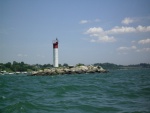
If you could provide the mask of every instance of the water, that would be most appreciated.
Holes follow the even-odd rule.
[[[106,74],[91,74],[71,75],[49,76],[36,76],[14,75],[0,75],[0,113],[149,113],[150,111],[150,70],[146,69],[141,70],[117,70],[111,71]]]

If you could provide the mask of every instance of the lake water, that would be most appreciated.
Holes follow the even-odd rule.
[[[15,75],[0,75],[0,113],[109,113],[150,113],[150,69],[134,70],[113,70],[108,73],[92,74],[69,75],[47,76],[37,76]]]

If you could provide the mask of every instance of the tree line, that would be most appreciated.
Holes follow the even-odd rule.
[[[36,71],[42,69],[48,68],[52,68],[54,66],[51,64],[43,64],[45,65],[37,64],[33,65],[27,64],[23,62],[19,62],[13,61],[13,63],[10,62],[6,63],[0,63],[0,71],[4,71],[4,70],[8,72],[27,72]],[[62,64],[64,65],[59,64],[59,67],[65,66],[66,67],[69,65],[66,63]]]
[[[51,68],[54,66],[51,64],[42,64],[44,65],[38,64],[32,65],[24,63],[25,62],[19,62],[13,61],[13,63],[10,62],[6,63],[0,63],[0,71],[4,71],[4,70],[8,72],[26,72],[24,71],[28,72],[40,70],[42,70],[46,68]],[[134,65],[126,65],[128,66],[114,64],[112,63],[96,63],[92,65],[97,66],[101,66],[105,69],[115,69],[130,68],[150,68],[150,64],[144,63],[142,63]],[[66,67],[70,66],[66,63],[62,64],[64,65],[59,64],[59,67]],[[81,63],[77,63],[79,64],[76,64],[76,66],[82,66],[85,64]]]
[[[150,64],[146,63],[135,64],[127,65],[119,65],[111,63],[95,63],[94,66],[101,66],[105,69],[126,69],[139,68],[150,68]]]

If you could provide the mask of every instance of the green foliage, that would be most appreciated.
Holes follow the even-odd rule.
[[[85,65],[81,63],[77,63],[79,64],[76,64],[76,66],[83,66]]]
[[[20,71],[18,72],[23,72],[27,71],[28,72],[42,70],[46,68],[51,68],[54,66],[50,64],[46,64],[42,65],[40,64],[30,65],[23,62],[19,62],[13,61],[12,65],[11,62],[5,63],[7,64],[0,63],[0,71],[2,71],[6,70],[8,72],[15,72]],[[124,68],[122,69],[127,68],[131,69],[134,68],[150,68],[150,64],[144,63],[139,64],[135,65],[127,65],[129,66],[118,65],[111,63],[95,63],[94,66],[101,66],[105,69],[120,69]],[[70,66],[66,63],[62,64],[64,65],[59,64],[59,67],[63,67],[62,66],[66,67]],[[85,66],[83,65],[85,64],[79,63],[75,66]]]
[[[64,62],[63,67],[68,67],[69,66],[66,62],[65,64]]]
[[[5,64],[1,63],[0,64],[0,71],[6,70],[8,72],[26,72],[37,71],[42,69],[42,70],[46,68],[51,68],[54,66],[50,64],[39,65],[41,64],[30,65],[23,62],[19,62],[13,61],[12,65],[10,62],[9,62]]]
[[[105,69],[119,69],[123,66],[120,65],[117,65],[112,63],[95,63],[94,66],[101,66]]]
[[[60,65],[59,63],[59,67],[62,67],[61,63]]]
[[[11,63],[9,62],[5,64],[6,69],[7,68],[11,68]]]
[[[13,72],[10,68],[6,68],[5,71],[8,72]]]
[[[3,63],[0,63],[0,71],[5,70],[6,67],[5,66]]]
[[[54,66],[50,64],[46,64],[42,65],[37,64],[37,68],[40,69],[40,68],[43,69],[48,68],[52,68]]]

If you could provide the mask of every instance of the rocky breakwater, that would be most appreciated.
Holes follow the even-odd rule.
[[[44,76],[48,75],[46,76],[52,75],[56,75],[71,74],[77,74],[92,73],[107,73],[108,71],[104,69],[100,66],[95,66],[89,65],[91,66],[83,66],[69,67],[65,67],[53,68],[41,70],[32,72],[30,75],[32,76],[36,76],[40,75],[42,76],[46,75]]]

